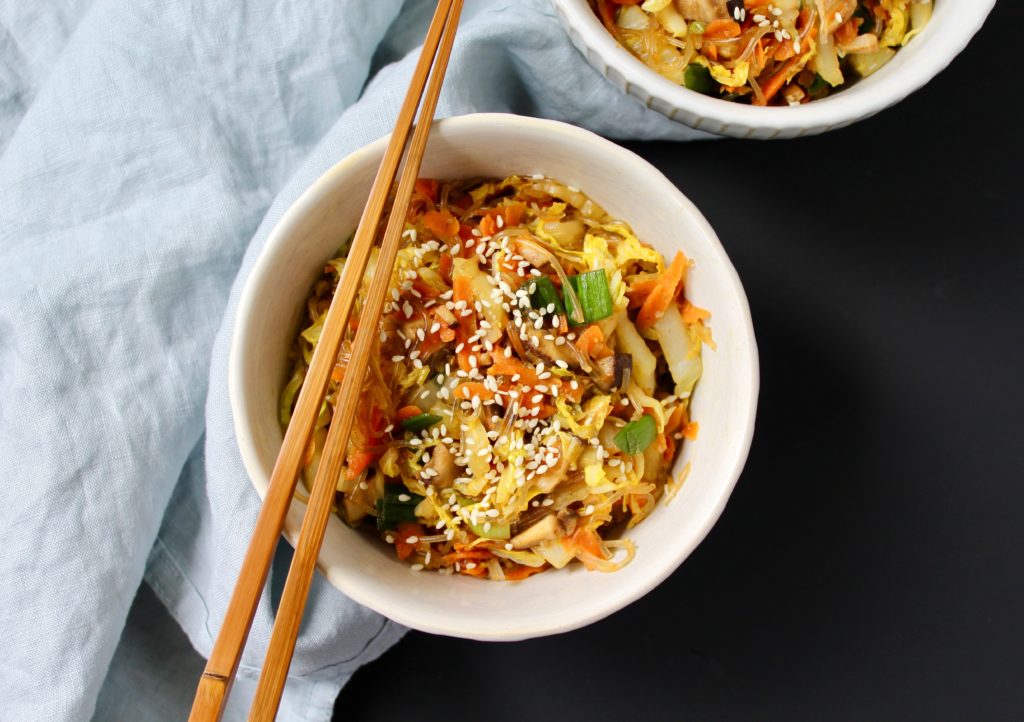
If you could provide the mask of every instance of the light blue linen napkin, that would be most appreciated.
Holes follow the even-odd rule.
[[[200,654],[208,653],[234,583],[259,504],[237,452],[227,394],[227,355],[238,295],[270,229],[302,191],[344,155],[390,131],[434,3],[421,0],[195,0],[0,0],[0,603],[0,706],[3,720],[176,720],[187,706],[198,669],[154,614],[128,613],[143,575]],[[614,137],[685,139],[700,137],[622,95],[591,69],[568,41],[546,0],[468,0],[438,115],[503,110],[566,120]],[[356,668],[386,650],[405,630],[352,602],[317,577],[298,644],[280,720],[328,720],[336,693]],[[269,635],[274,604],[290,551],[282,549],[255,621],[228,720],[241,719]]]

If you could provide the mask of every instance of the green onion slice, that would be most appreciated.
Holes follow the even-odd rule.
[[[579,299],[585,323],[599,321],[612,315],[614,308],[607,276],[603,268],[576,275],[568,278]],[[566,296],[565,304],[568,311],[569,325],[581,325],[573,322],[572,303],[570,297]]]
[[[401,484],[387,484],[384,495],[376,501],[377,519],[377,525],[379,530],[387,530],[394,529],[399,523],[414,523],[418,521],[415,512],[416,507],[423,501],[424,497],[413,493]]]
[[[710,74],[708,68],[696,63],[691,63],[686,68],[684,72],[684,86],[689,89],[702,94],[710,95],[715,92],[717,84]]]
[[[532,308],[539,311],[543,314],[548,313],[548,309],[553,305],[555,314],[563,314],[565,311],[562,301],[554,285],[550,279],[546,277],[539,277],[529,283],[530,299]]]
[[[412,431],[420,431],[430,427],[442,420],[441,416],[430,414],[420,414],[400,421],[400,425],[402,429]]]
[[[640,418],[629,423],[618,432],[613,439],[617,447],[625,453],[632,455],[643,453],[647,449],[657,436],[657,425],[652,415],[645,415]]]

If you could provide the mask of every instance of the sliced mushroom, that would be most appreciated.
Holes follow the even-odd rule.
[[[510,540],[515,549],[525,549],[547,540],[558,538],[563,535],[564,529],[558,517],[554,514],[549,514]]]
[[[456,470],[453,456],[445,444],[441,443],[436,445],[433,449],[429,466],[434,469],[437,473],[431,480],[432,485],[441,488],[446,488],[450,486],[456,477]]]
[[[678,10],[685,18],[707,23],[717,19],[725,19],[730,17],[730,12],[728,6],[728,0],[676,0]]]
[[[624,389],[629,382],[632,369],[632,358],[629,354],[621,353],[595,361],[593,378],[600,389],[605,392]]]
[[[534,355],[542,358],[551,365],[560,360],[574,368],[579,367],[579,362],[564,345],[558,345],[549,339],[545,338],[546,335],[552,335],[550,329],[536,329],[532,324],[524,324],[523,331],[530,337],[524,346],[529,355]],[[531,361],[534,359],[523,359]]]

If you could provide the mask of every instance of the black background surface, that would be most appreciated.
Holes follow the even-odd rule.
[[[338,720],[563,719],[627,720],[1024,719],[1024,443],[1024,380],[1024,256],[1021,226],[1021,83],[1015,55],[1017,6],[1003,2],[965,53],[925,89],[873,119],[825,136],[783,142],[627,143],[661,170],[708,216],[739,272],[750,299],[761,357],[762,386],[756,435],[745,472],[718,526],[676,573],[651,594],[602,622],[572,633],[515,644],[479,643],[414,633],[354,676],[337,701]]]

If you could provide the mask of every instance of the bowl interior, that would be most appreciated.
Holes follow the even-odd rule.
[[[687,445],[673,472],[677,474],[689,463],[692,471],[677,496],[628,534],[638,546],[637,558],[617,574],[589,573],[577,566],[542,574],[521,583],[497,584],[463,577],[414,572],[394,559],[392,550],[331,517],[319,564],[329,581],[357,601],[397,621],[425,631],[481,639],[518,639],[571,629],[603,617],[645,593],[674,570],[711,528],[735,483],[749,447],[757,394],[757,359],[747,303],[736,274],[708,223],[665,177],[639,157],[590,133],[558,123],[500,115],[478,115],[439,121],[431,136],[421,175],[442,178],[541,173],[578,187],[616,216],[628,220],[640,237],[668,256],[680,247],[696,262],[687,291],[696,304],[709,308],[718,351],[705,350],[705,371],[694,395],[693,416],[701,425],[700,439]],[[243,461],[262,497],[283,436],[277,422],[278,396],[288,374],[287,352],[297,331],[304,299],[324,263],[355,228],[384,147],[384,139],[342,160],[299,199],[271,234],[247,284],[239,308],[230,368],[231,398]],[[286,533],[294,542],[304,506],[294,501]]]
[[[622,89],[663,114],[699,129],[732,136],[762,138],[790,137],[827,131],[870,116],[899,101],[922,86],[948,65],[965,46],[981,26],[994,4],[994,0],[935,0],[933,16],[927,27],[878,72],[824,99],[793,107],[760,108],[712,98],[686,89],[660,76],[620,46],[601,24],[586,0],[553,0],[561,20],[571,38],[591,64]]]

